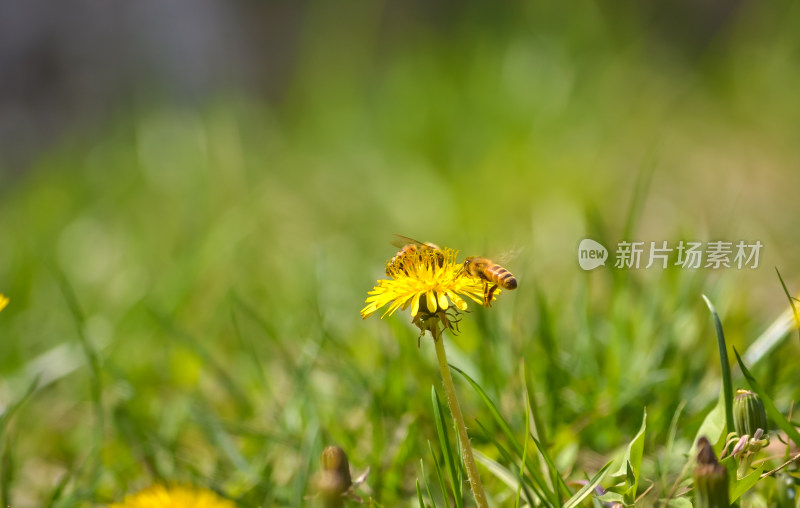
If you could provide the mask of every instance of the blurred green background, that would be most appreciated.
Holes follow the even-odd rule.
[[[87,2],[44,12],[13,1],[3,10],[0,103],[0,291],[12,300],[0,316],[0,409],[6,416],[32,385],[34,391],[2,426],[2,502],[14,506],[96,506],[157,481],[193,482],[213,488],[247,506],[302,506],[324,444],[343,445],[356,471],[371,467],[367,492],[385,506],[411,505],[429,440],[436,441],[428,390],[440,384],[430,341],[419,348],[407,315],[362,321],[357,311],[396,249],[389,244],[396,233],[458,249],[466,256],[522,252],[507,265],[521,284],[488,311],[473,307],[462,323],[462,334],[447,343],[451,362],[475,376],[522,433],[525,427],[519,359],[531,370],[555,455],[566,476],[591,475],[640,428],[642,408],[648,406],[647,459],[652,477],[674,479],[682,466],[661,454],[674,413],[682,403],[677,441],[686,451],[719,386],[714,333],[700,295],[708,294],[720,311],[730,343],[742,351],[788,307],[773,268],[779,267],[791,291],[797,287],[800,139],[800,8],[793,2],[522,2],[503,5],[474,2],[289,2],[225,4],[211,0],[199,4],[147,2],[113,12]],[[764,245],[757,270],[579,270],[575,250],[586,236],[613,247],[621,240],[761,241]],[[798,355],[796,336],[781,344],[754,367],[785,412],[798,393],[794,366],[780,360]],[[468,419],[489,420],[464,383],[462,406]],[[505,485],[487,477],[487,488],[503,506]]]

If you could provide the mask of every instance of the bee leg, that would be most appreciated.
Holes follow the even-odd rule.
[[[485,301],[484,306],[488,308],[489,307],[491,307],[491,304],[495,290],[499,287],[495,284],[493,284],[490,289],[487,290],[489,291],[485,291]],[[487,283],[487,287],[488,289],[488,285]]]

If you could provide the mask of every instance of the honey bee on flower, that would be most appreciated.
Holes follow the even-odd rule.
[[[400,245],[400,251],[386,263],[386,274],[389,278],[378,281],[366,300],[366,306],[360,311],[363,319],[383,307],[389,305],[381,317],[391,315],[399,309],[403,310],[410,309],[412,322],[420,328],[422,335],[428,329],[437,338],[440,332],[440,325],[452,331],[457,331],[456,325],[459,320],[459,312],[468,310],[465,298],[487,307],[503,289],[516,288],[516,278],[512,286],[510,273],[500,271],[494,263],[488,262],[487,267],[480,261],[485,258],[469,258],[463,263],[457,261],[458,251],[446,247],[441,249],[436,244],[419,242],[410,238],[397,236],[406,243]]]
[[[517,288],[517,280],[509,271],[498,264],[487,258],[475,256],[466,257],[463,267],[464,272],[475,278],[483,281],[484,285],[484,307],[490,307],[493,297],[496,290],[501,287],[507,290],[512,290]]]
[[[398,238],[391,243],[400,249],[390,261],[387,265],[386,275],[390,276],[390,269],[403,269],[406,260],[410,254],[420,250],[431,250],[436,252],[437,260],[440,266],[444,263],[444,255],[440,247],[430,242],[420,242],[411,238],[400,235],[394,235]]]

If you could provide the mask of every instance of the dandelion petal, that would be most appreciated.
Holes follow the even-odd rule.
[[[432,290],[431,292],[430,290],[426,292],[427,306],[429,312],[432,313],[436,312],[437,308],[437,304],[435,295]]]
[[[449,303],[446,294],[443,292],[439,293],[438,294],[438,305],[440,309],[445,310],[449,307]]]
[[[419,308],[419,297],[416,295],[414,295],[412,300],[411,313],[411,317],[415,316],[418,312]]]

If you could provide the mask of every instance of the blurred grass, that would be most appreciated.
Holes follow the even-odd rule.
[[[243,506],[301,506],[324,444],[342,445],[356,469],[370,468],[370,494],[384,506],[414,503],[419,458],[426,460],[426,482],[436,485],[426,441],[437,440],[427,392],[439,383],[430,342],[416,348],[416,331],[401,317],[360,321],[357,310],[394,249],[388,243],[395,232],[480,255],[525,248],[511,264],[521,289],[504,295],[490,312],[474,308],[462,323],[462,335],[448,342],[451,360],[486,390],[519,437],[525,434],[524,384],[518,359],[525,359],[554,462],[574,479],[590,478],[636,434],[645,405],[648,415],[643,478],[662,471],[670,486],[712,401],[698,396],[719,384],[714,335],[699,295],[707,293],[721,312],[729,344],[742,350],[788,306],[773,269],[778,265],[790,291],[798,289],[796,238],[798,135],[797,5],[742,3],[740,12],[703,47],[675,44],[648,19],[593,3],[576,10],[535,3],[513,14],[471,5],[444,32],[411,18],[384,27],[386,11],[318,4],[310,7],[291,87],[282,101],[269,103],[232,93],[195,107],[150,99],[132,103],[104,130],[74,137],[48,153],[19,181],[0,174],[0,290],[12,300],[0,316],[0,403],[13,418],[3,426],[3,498],[16,506],[87,506],[106,503],[155,480],[199,483],[234,498]],[[765,245],[759,270],[579,271],[574,247],[585,236],[613,246],[627,231],[640,240],[759,240]],[[784,413],[798,394],[795,367],[798,343],[790,339],[751,369]],[[490,420],[478,397],[462,384],[462,406],[469,419]],[[674,413],[682,407],[673,450],[665,450]],[[476,432],[477,449],[496,460],[496,450]],[[505,491],[501,482],[483,475],[490,495]],[[648,185],[637,189],[637,176],[654,166]],[[39,388],[25,396],[37,375]],[[347,25],[329,21],[350,15]]]

